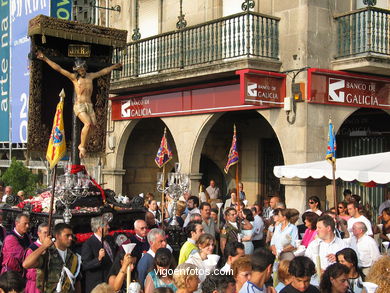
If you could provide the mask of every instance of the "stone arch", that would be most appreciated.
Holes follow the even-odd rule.
[[[223,117],[227,116],[236,117],[240,120],[236,123],[244,123],[247,115],[249,115],[248,121],[250,121],[250,127],[256,124],[258,128],[263,127],[266,131],[262,134],[264,139],[271,137],[275,138],[279,146],[281,147],[280,141],[274,128],[264,116],[261,112],[252,110],[247,111],[239,111],[219,113],[214,114],[204,121],[202,125],[199,129],[192,149],[190,169],[192,173],[200,173],[200,162],[206,141],[213,127],[222,119],[228,119]],[[233,129],[231,129],[225,141],[229,140],[229,146],[222,151],[227,153],[230,146]],[[230,188],[231,174],[227,175],[223,174],[227,182],[226,186]],[[264,150],[255,149],[258,155],[257,160],[263,155],[259,153]],[[257,196],[257,194],[261,192],[258,188],[253,188],[255,193],[253,196]],[[264,166],[258,164],[254,168],[260,170]],[[248,137],[249,130],[245,130],[245,136]],[[220,161],[218,165],[223,170],[222,162]],[[283,161],[283,155],[280,147],[280,152]],[[262,146],[266,143],[259,142]],[[279,164],[283,164],[282,160]],[[237,124],[237,130],[239,127]],[[231,127],[233,124],[232,120]]]
[[[166,173],[172,169],[177,157],[176,145],[169,128],[163,120],[159,118],[148,118],[126,122],[122,130],[117,148],[116,159],[116,168],[123,171],[122,188],[122,192],[129,195],[134,195],[143,192],[151,192],[155,193],[156,175],[159,170],[157,166],[154,162],[155,157],[163,135],[164,127],[167,129],[167,135],[168,143],[172,150],[174,158],[166,165]]]

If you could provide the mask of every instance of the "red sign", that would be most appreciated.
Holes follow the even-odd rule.
[[[371,108],[390,109],[390,79],[378,77],[353,74],[344,72],[319,69],[308,69],[308,82],[309,102],[317,103],[359,107]]]
[[[284,99],[286,95],[286,75],[284,74],[269,72],[262,71],[256,70],[246,69],[235,72],[240,75],[241,94],[241,98],[244,104],[250,104],[260,106],[268,105],[266,106],[270,107],[282,107]]]
[[[233,81],[195,86],[185,88],[127,96],[122,96],[111,98],[112,102],[112,119],[117,120],[138,119],[142,118],[172,116],[187,115],[242,110],[269,108],[282,105],[273,103],[255,104],[257,105],[249,104],[242,98],[244,94],[242,91],[244,87],[238,83],[238,79]],[[276,100],[274,96],[270,94],[273,97],[267,100]],[[270,93],[275,90],[271,88]],[[282,80],[279,76],[277,79]],[[241,73],[237,72],[241,77]]]

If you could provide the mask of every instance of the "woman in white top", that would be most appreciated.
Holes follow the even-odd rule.
[[[349,248],[344,248],[336,253],[336,256],[337,262],[342,264],[348,267],[349,271],[348,276],[348,281],[350,289],[355,293],[361,293],[363,290],[363,282],[365,277],[362,271],[358,266],[358,257],[356,253],[353,249]]]
[[[287,252],[295,250],[296,246],[296,240],[298,240],[298,231],[297,227],[289,222],[290,221],[289,214],[287,209],[280,209],[279,211],[278,218],[279,224],[275,226],[274,232],[271,241],[270,246],[271,244],[271,249],[274,255],[278,255],[282,252]]]
[[[241,227],[241,240],[244,245],[245,249],[245,253],[246,255],[250,255],[254,252],[254,247],[252,241],[252,237],[254,229],[253,226],[253,222],[254,220],[252,212],[248,209],[244,209],[242,213],[242,218],[243,216]]]
[[[237,189],[233,188],[231,193],[231,197],[225,201],[224,210],[225,212],[228,208],[233,207],[237,210],[237,209],[239,202],[236,190]]]
[[[210,202],[210,197],[204,185],[200,184],[199,189],[199,196],[198,196],[200,200],[200,202]]]
[[[305,211],[308,212],[312,212],[316,213],[319,216],[321,216],[322,212],[320,209],[321,209],[321,204],[320,199],[316,196],[312,196],[308,198],[308,203],[309,209]]]
[[[199,276],[200,281],[198,289],[196,292],[201,292],[201,285],[205,279],[208,273],[205,271],[208,270],[212,273],[218,263],[213,264],[211,260],[208,260],[208,256],[213,253],[215,245],[215,238],[210,234],[204,233],[206,234],[202,234],[196,242],[196,246],[198,247],[198,251],[190,256],[185,263],[193,264],[198,268]]]

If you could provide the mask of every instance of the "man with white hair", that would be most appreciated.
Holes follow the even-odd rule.
[[[144,286],[145,279],[148,273],[149,268],[153,265],[155,255],[156,251],[160,248],[166,248],[167,244],[165,232],[161,229],[156,228],[149,231],[147,237],[150,247],[150,248],[142,257],[138,263],[137,268],[138,280],[142,287]]]
[[[367,226],[362,222],[357,222],[353,224],[352,231],[353,235],[350,239],[350,247],[356,251],[358,256],[358,266],[362,269],[364,274],[366,275],[374,262],[380,257],[380,253],[376,241],[371,237],[367,235]]]
[[[97,285],[106,281],[109,270],[114,260],[114,256],[115,248],[110,245],[107,240],[104,239],[108,233],[109,225],[102,217],[96,217],[91,219],[91,229],[94,233],[87,241],[83,243],[81,255],[82,259],[82,267],[85,274],[85,292],[89,293]]]
[[[136,258],[135,266],[139,262],[141,258],[144,251],[148,251],[150,248],[150,246],[147,240],[147,236],[148,228],[147,224],[144,220],[140,219],[134,222],[134,228],[135,234],[131,234],[128,241],[127,241],[123,244],[131,243],[135,243],[136,245],[133,250],[131,254],[132,256]]]
[[[347,221],[348,227],[348,231],[351,235],[353,233],[352,228],[354,223],[358,222],[362,222],[366,225],[367,229],[367,234],[369,235],[373,235],[372,226],[371,228],[371,223],[364,215],[360,214],[359,209],[359,204],[355,201],[353,202],[349,202],[347,206],[348,213],[351,218]]]

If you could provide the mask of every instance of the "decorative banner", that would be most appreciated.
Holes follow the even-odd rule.
[[[30,49],[30,41],[27,36],[28,23],[30,19],[40,14],[48,14],[49,10],[49,0],[41,0],[37,1],[14,1],[11,3],[15,3],[15,7],[11,7],[11,62],[12,66],[11,77],[11,102],[12,124],[12,142],[17,143],[27,143],[27,132],[29,93],[29,63],[28,56]]]
[[[50,169],[53,169],[58,162],[63,158],[66,153],[66,141],[65,136],[63,116],[64,98],[65,94],[63,89],[60,95],[60,102],[58,103],[53,121],[53,124],[51,134],[48,145],[46,156],[46,158],[50,165]]]
[[[282,107],[286,93],[286,75],[277,73],[261,71],[257,70],[246,69],[235,72],[240,75],[240,86],[241,84],[240,96],[243,104],[250,104],[259,106],[276,107]]]
[[[56,18],[67,20],[72,20],[72,0],[51,0],[51,3],[50,16]],[[39,0],[34,0],[37,1]]]
[[[390,109],[390,79],[373,76],[360,75],[339,71],[335,71],[312,68],[308,70],[308,82],[309,102],[316,103],[369,108]]]
[[[10,6],[9,1],[1,1],[0,8],[0,142],[7,142],[10,140],[9,135],[9,108],[10,104],[9,100],[10,96],[9,92],[10,86],[10,20]]]
[[[236,126],[234,124],[234,130],[231,147],[229,151],[227,164],[226,165],[224,169],[225,173],[228,174],[229,168],[234,165],[238,163],[239,159],[239,156],[237,148],[237,147]]]

